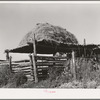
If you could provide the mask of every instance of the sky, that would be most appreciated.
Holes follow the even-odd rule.
[[[5,59],[5,55],[4,50],[7,49],[11,49],[16,48],[22,39],[28,32],[32,30],[37,23],[51,23],[49,24],[60,26],[64,28],[74,34],[78,40],[80,44],[83,44],[84,37],[86,39],[86,43],[89,44],[93,43],[94,44],[100,44],[100,3],[98,4],[84,3],[86,4],[80,3],[79,4],[77,3],[73,4],[69,3],[36,3],[32,2],[34,3],[0,3],[0,59]],[[12,59],[17,60],[29,58],[28,55],[24,54],[9,54],[14,58]]]

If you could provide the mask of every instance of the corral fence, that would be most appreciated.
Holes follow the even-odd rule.
[[[62,57],[48,56],[34,56],[35,57],[35,62],[33,62],[33,56],[31,55],[30,56],[30,60],[24,61],[25,60],[21,61],[12,61],[12,58],[10,57],[9,61],[6,61],[1,64],[2,65],[8,64],[10,68],[12,73],[19,73],[17,72],[21,71],[30,79],[34,80],[34,68],[33,64],[34,65],[33,63],[37,64],[36,65],[36,69],[37,75],[38,80],[45,79],[49,77],[49,71],[48,73],[49,68],[58,67],[64,68],[64,63],[66,62],[67,58],[68,57]]]
[[[30,60],[13,61],[12,60],[11,56],[9,60],[10,61],[1,61],[0,64],[2,67],[6,65],[8,65],[9,66],[12,73],[14,73],[23,72],[25,76],[26,75],[28,78],[28,80],[34,80],[35,82],[34,66],[33,66],[34,64],[33,63],[37,64],[36,65],[36,72],[38,80],[39,81],[47,78],[53,73],[49,73],[50,70],[49,69],[55,70],[56,68],[59,69],[65,69],[67,72],[66,68],[67,70],[69,66],[70,68],[71,74],[73,74],[73,79],[77,79],[77,78],[79,75],[80,66],[83,66],[82,70],[84,67],[85,69],[85,63],[86,63],[92,60],[93,59],[87,58],[78,58],[72,59],[74,58],[74,54],[72,52],[72,58],[69,59],[68,57],[63,57],[47,56],[39,56],[35,55],[34,58],[35,58],[35,62],[33,62],[33,55],[28,56],[30,57]],[[82,64],[79,62],[84,62],[84,66],[79,64]],[[97,68],[99,64],[96,63],[98,62],[95,62],[97,65],[93,66],[95,67],[97,66]]]
[[[84,61],[83,60],[85,61],[87,60],[87,61],[91,59],[89,58],[84,58],[83,56],[82,61],[80,57],[79,59],[74,57],[74,52],[72,52],[72,58],[69,59],[66,55],[66,57],[62,57],[48,56],[44,56],[32,55],[28,56],[30,57],[30,60],[14,61],[13,62],[11,56],[9,60],[10,61],[1,61],[2,63],[0,65],[4,66],[7,65],[9,66],[12,73],[17,73],[21,71],[27,76],[29,80],[34,80],[35,82],[35,74],[37,74],[36,76],[39,82],[39,80],[41,80],[45,79],[49,77],[49,69],[56,68],[65,69],[63,68],[67,69],[67,67],[70,67],[71,74],[73,74],[73,79],[77,79],[77,75],[80,73],[77,73],[80,67],[80,62]],[[33,64],[34,62],[36,66],[36,73],[33,72],[35,72],[34,69],[34,64]],[[69,62],[69,66],[68,64]],[[35,59],[35,62],[34,61]]]

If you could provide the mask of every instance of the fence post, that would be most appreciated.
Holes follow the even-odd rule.
[[[75,61],[75,53],[76,52],[72,51],[72,71],[73,69],[72,73],[73,71],[73,77],[75,81],[76,79],[76,74]]]
[[[7,49],[5,51],[6,55],[6,59],[8,62],[10,58],[9,55],[9,50]]]
[[[32,40],[33,40],[33,63],[34,71],[34,75],[35,83],[39,82],[38,81],[37,72],[36,62],[35,58],[36,54],[36,50],[35,37],[35,33],[34,36]]]
[[[34,79],[34,73],[33,75],[34,71],[33,64],[32,56],[33,55],[29,54],[31,67],[32,68],[32,72],[31,74],[33,77],[33,81]]]
[[[86,57],[86,39],[84,39],[84,57]]]
[[[9,64],[10,70],[12,73],[12,57],[10,55],[9,60]]]

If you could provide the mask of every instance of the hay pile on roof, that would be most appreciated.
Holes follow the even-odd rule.
[[[32,39],[34,34],[35,34],[35,38],[37,42],[44,41],[53,43],[51,42],[55,42],[57,44],[61,43],[66,44],[78,44],[78,42],[76,38],[73,34],[58,26],[54,26],[50,24],[46,23],[38,23],[32,31],[31,31],[27,34],[26,35],[22,40],[19,45],[21,48],[21,46],[25,46],[28,42],[32,43]]]

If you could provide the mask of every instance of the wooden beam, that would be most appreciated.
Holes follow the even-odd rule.
[[[10,55],[9,60],[9,64],[10,70],[12,73],[12,57]]]
[[[31,70],[31,74],[33,77],[33,81],[34,79],[34,73],[33,62],[32,56],[33,55],[29,54],[30,62],[31,68],[32,72]]]
[[[72,65],[73,69],[72,67],[73,72],[72,70],[73,74],[73,79],[76,80],[76,74],[75,61],[75,53],[76,52],[72,51]]]
[[[84,39],[84,57],[86,57],[86,47],[85,49],[86,43],[86,39]]]
[[[61,60],[68,58],[66,57],[61,57],[49,56],[36,56],[34,57],[38,60],[50,60],[50,61],[54,59],[63,59]]]
[[[36,61],[35,57],[36,53],[36,49],[35,38],[35,33],[32,39],[33,41],[33,63],[34,71],[34,75],[35,83],[39,82],[38,81],[37,72]]]
[[[8,62],[10,58],[9,55],[9,50],[7,49],[5,51],[6,55],[6,59]]]

